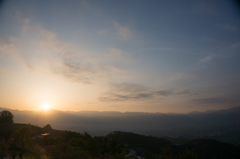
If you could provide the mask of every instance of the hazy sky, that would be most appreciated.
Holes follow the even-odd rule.
[[[46,102],[54,109],[78,111],[78,110],[117,111],[170,112],[183,113],[193,111],[200,111],[229,108],[240,105],[240,9],[236,1],[226,0],[131,0],[71,0],[67,1],[53,0],[7,0],[0,3],[0,107],[15,109],[40,109]]]

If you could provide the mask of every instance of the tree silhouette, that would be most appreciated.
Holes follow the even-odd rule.
[[[0,114],[0,123],[10,124],[13,123],[13,117],[14,117],[12,113],[10,111],[4,110],[5,111],[1,111]]]
[[[7,143],[10,139],[13,133],[13,131],[7,131],[3,133],[4,144],[6,145]]]
[[[29,127],[25,127],[27,126],[20,128],[17,130],[16,130],[15,134],[16,132],[15,136],[16,136],[21,147],[22,148],[24,148],[26,142],[29,137],[30,133],[29,131]]]
[[[47,124],[47,125],[43,127],[43,129],[48,130],[52,130],[52,128],[50,124]]]

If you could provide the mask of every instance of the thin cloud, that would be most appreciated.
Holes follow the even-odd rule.
[[[11,42],[7,42],[6,39],[4,39],[0,37],[0,51],[1,53],[14,55],[15,54],[15,50],[14,46]]]
[[[226,101],[226,99],[224,98],[219,97],[215,97],[213,98],[205,98],[197,99],[193,100],[194,103],[203,104],[212,104],[221,103],[225,103]]]
[[[156,91],[154,94],[161,96],[167,96],[175,94],[171,91],[167,91],[165,90],[163,91]]]
[[[26,19],[22,22],[24,22],[24,24],[22,28],[22,33],[23,35],[26,34],[29,29],[31,29],[30,23],[30,19]]]
[[[192,94],[189,90],[177,91],[166,90],[154,91],[148,89],[144,86],[137,84],[125,83],[122,83],[118,84],[111,84],[110,89],[110,91],[102,94],[101,95],[99,98],[100,101],[107,102],[127,101],[128,101],[147,100],[160,97],[165,97],[172,96],[185,95],[189,94],[190,95]]]
[[[154,91],[153,93],[157,96],[174,96],[178,95],[176,96],[181,95],[196,95],[196,93],[192,93],[192,92],[188,90],[176,91],[167,90],[163,90],[161,91]]]
[[[205,57],[200,60],[200,63],[205,63],[210,61],[214,58],[213,57],[212,55],[209,55]]]
[[[185,94],[190,94],[192,93],[188,90],[185,90],[181,91],[174,94],[180,94],[178,95]]]
[[[20,40],[13,37],[6,39],[4,39],[0,37],[0,53],[7,54],[18,60],[24,64],[29,70],[33,70],[34,67],[33,66],[30,61],[32,61],[29,58],[21,54],[19,50],[21,50],[16,46],[19,41]]]
[[[143,100],[152,99],[153,97],[153,95],[152,94],[144,93],[137,93],[135,94],[124,95],[114,94],[108,94],[108,95],[104,97],[100,97],[99,100],[105,102],[123,101],[134,100]]]
[[[52,32],[44,29],[40,29],[41,34],[41,38],[40,43],[39,41],[40,46],[45,48],[50,52],[51,52],[55,53],[57,57],[59,62],[57,63],[50,63],[51,68],[51,72],[57,75],[65,78],[73,82],[83,83],[86,84],[90,84],[91,82],[92,76],[94,71],[91,68],[90,70],[91,66],[89,63],[87,65],[84,61],[83,58],[80,58],[70,51],[68,51],[72,48],[66,43],[60,40],[55,33]]]
[[[147,89],[147,88],[141,85],[137,84],[123,83],[119,83],[121,84],[112,84],[111,86],[111,90],[117,92],[139,92],[146,91]]]
[[[93,71],[88,68],[79,62],[75,61],[74,62],[71,58],[69,59],[65,57],[61,60],[63,60],[63,64],[62,62],[60,66],[52,66],[52,72],[63,77],[68,79],[73,82],[78,82],[86,84],[90,84],[91,82],[91,76],[93,72]]]
[[[122,26],[115,21],[114,20],[114,25],[117,31],[117,35],[124,41],[130,40],[133,36],[132,32],[128,27],[124,26]]]
[[[165,51],[172,50],[175,48],[165,47],[158,47],[154,48],[143,48],[139,50],[142,51],[142,50],[145,51]]]
[[[65,80],[73,82],[88,84],[92,83],[96,77],[106,78],[106,76],[112,73],[120,70],[120,68],[116,67],[114,63],[104,63],[103,59],[98,59],[93,56],[94,52],[82,51],[86,49],[84,46],[79,45],[77,46],[66,42],[60,39],[57,34],[49,30],[43,28],[39,25],[34,25],[30,23],[31,21],[27,19],[24,23],[22,27],[22,35],[27,40],[23,41],[19,38],[12,37],[7,40],[0,37],[0,53],[8,54],[15,58],[19,61],[23,63],[29,70],[35,70],[39,68],[49,72],[56,77],[60,77]],[[110,48],[108,57],[112,58],[112,56],[116,59],[126,62],[125,57],[122,50],[115,48]],[[119,58],[115,58],[116,56]],[[32,48],[28,49],[25,48]]]

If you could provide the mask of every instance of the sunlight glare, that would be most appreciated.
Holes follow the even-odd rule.
[[[48,110],[49,109],[49,105],[48,104],[44,104],[42,108],[45,110]]]

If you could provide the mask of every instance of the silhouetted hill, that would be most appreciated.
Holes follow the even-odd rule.
[[[238,159],[240,156],[240,149],[233,145],[209,139],[201,139],[191,140],[185,143],[186,144],[177,145],[163,138],[141,135],[133,133],[117,131],[111,133],[106,136],[94,137],[86,133],[79,133],[68,131],[64,131],[53,129],[49,129],[27,124],[13,124],[6,128],[1,125],[0,132],[1,137],[0,140],[1,151],[4,150],[4,152],[0,152],[4,154],[12,153],[23,152],[25,156],[29,156],[29,158],[36,155],[39,157],[43,155],[51,157],[58,157],[62,159],[69,158],[77,159],[78,158],[122,158],[128,154],[128,148],[132,151],[136,151],[136,155],[149,159],[156,158],[170,158],[174,159],[185,158],[196,158],[211,159],[215,157],[217,159],[227,159],[225,158]],[[23,128],[28,128],[29,134],[27,140],[19,140],[25,143],[25,147],[21,149],[21,142],[14,142],[16,137],[17,140],[21,139],[21,136],[15,136]],[[35,138],[44,133],[50,133],[50,135],[43,138]],[[9,140],[4,144],[5,139],[9,133],[13,140]]]
[[[230,109],[213,111],[199,112],[193,112],[186,114],[174,114],[152,113],[130,112],[120,113],[122,112],[109,112],[87,111],[78,111],[80,112],[51,110],[47,111],[28,111],[10,110],[14,115],[14,122],[19,123],[29,123],[33,125],[43,126],[49,123],[54,128],[62,130],[70,130],[80,132],[86,131],[93,135],[98,136],[106,135],[111,132],[118,131],[131,132],[144,135],[149,135],[161,137],[163,136],[172,138],[174,140],[179,137],[185,138],[186,141],[190,139],[205,138],[213,139],[234,144],[240,146],[240,107],[236,107]],[[6,108],[0,108],[0,110],[4,110]]]
[[[171,142],[167,140],[160,138],[158,138],[150,136],[146,136],[132,133],[128,132],[124,132],[116,131],[107,135],[107,137],[115,138],[118,142],[122,143],[126,143],[131,147],[137,148],[141,148],[149,146],[152,148],[148,149],[152,151],[153,151],[158,148],[156,147],[152,147],[150,146],[153,145],[157,145],[159,147],[171,145]]]
[[[230,144],[225,143],[214,140],[208,139],[198,139],[189,141],[185,144],[177,146],[170,142],[170,141],[160,138],[153,137],[149,136],[145,136],[137,134],[124,132],[114,132],[106,136],[109,137],[114,138],[119,142],[123,144],[128,144],[130,148],[136,150],[137,154],[140,156],[148,157],[149,158],[153,158],[161,154],[165,154],[166,156],[166,149],[171,152],[171,156],[176,156],[180,154],[186,150],[186,149],[199,156],[200,156],[205,159],[210,159],[214,157],[218,159],[234,158],[238,158],[240,154],[240,149],[237,147]]]
[[[236,158],[240,158],[240,149],[237,147],[230,144],[225,143],[210,139],[198,139],[190,141],[184,145],[184,148],[186,148],[193,151],[198,154],[204,158],[213,158],[214,155],[217,159]]]

